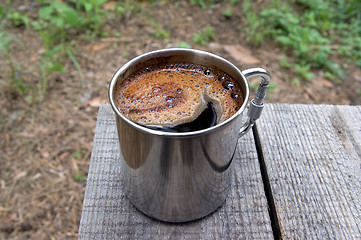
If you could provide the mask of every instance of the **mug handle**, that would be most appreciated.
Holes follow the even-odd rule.
[[[246,122],[241,128],[239,133],[239,137],[240,137],[246,134],[253,126],[255,122],[261,115],[264,106],[263,102],[266,96],[266,94],[269,84],[270,80],[270,76],[269,72],[265,69],[264,68],[256,67],[257,68],[252,68],[244,70],[242,72],[246,79],[251,77],[260,76],[261,78],[261,82],[257,90],[255,98],[250,101],[250,106],[247,113],[248,117],[247,121]]]

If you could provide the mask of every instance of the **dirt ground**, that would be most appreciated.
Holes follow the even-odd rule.
[[[222,14],[227,6],[222,2],[217,4],[216,8],[204,10],[196,6],[191,6],[185,1],[180,1],[179,7],[171,3],[153,4],[141,1],[141,5],[160,26],[170,32],[170,39],[156,39],[151,36],[155,30],[146,19],[136,14],[128,14],[124,19],[116,18],[108,20],[102,29],[111,36],[117,32],[121,33],[120,37],[109,37],[97,38],[90,41],[81,36],[76,37],[75,54],[83,72],[86,86],[82,86],[75,68],[69,60],[65,62],[67,73],[55,74],[50,80],[44,101],[40,103],[29,104],[22,96],[9,94],[8,81],[10,73],[5,59],[0,59],[0,203],[0,239],[76,239],[81,215],[82,204],[86,183],[85,176],[87,175],[98,108],[102,104],[107,102],[107,92],[109,81],[116,70],[127,61],[140,54],[153,50],[178,46],[181,42],[186,42],[195,48],[212,52],[228,59],[241,69],[258,66],[268,69],[271,74],[275,88],[268,94],[266,102],[277,103],[334,104],[361,105],[361,96],[355,93],[354,89],[361,89],[361,70],[351,64],[341,63],[347,70],[347,76],[341,85],[326,79],[321,71],[317,72],[312,82],[302,82],[298,85],[291,84],[292,74],[279,66],[282,50],[274,43],[267,40],[261,48],[254,49],[245,42],[246,33],[241,30],[245,25],[241,5],[237,6],[231,19],[225,19]],[[20,76],[26,84],[36,89],[40,73],[37,63],[44,51],[42,41],[38,33],[24,27],[17,28],[8,25],[6,30],[19,38],[24,45],[12,44],[11,55],[15,64],[21,66]],[[215,28],[215,39],[204,46],[196,44],[191,40],[194,33],[199,33],[207,24]],[[13,1],[14,7],[19,9],[28,3],[30,16],[36,16],[38,5],[30,5],[31,1]],[[249,80],[257,84],[258,79]],[[111,3],[105,6],[111,8]]]

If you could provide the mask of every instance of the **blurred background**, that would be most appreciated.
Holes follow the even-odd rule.
[[[268,69],[272,77],[272,83],[266,101],[271,103],[334,104],[361,105],[361,0],[355,0],[183,0],[113,1],[99,0],[2,0],[0,4],[0,213],[0,239],[76,239],[79,225],[98,107],[107,102],[107,90],[110,79],[118,68],[133,57],[152,50],[174,47],[202,49],[216,54],[229,60],[241,69],[259,66]],[[259,79],[250,79],[250,86],[253,92],[257,87]]]

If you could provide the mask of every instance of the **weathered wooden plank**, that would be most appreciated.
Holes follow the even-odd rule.
[[[267,209],[267,202],[264,192],[255,145],[251,133],[240,139],[238,151],[236,155],[232,190],[224,205],[212,214],[200,220],[183,224],[173,224],[161,222],[150,218],[140,213],[128,202],[122,191],[120,169],[118,163],[120,156],[118,147],[114,115],[109,105],[103,105],[100,109],[98,117],[91,159],[79,232],[79,239],[117,239],[121,238],[130,239],[272,239],[273,235]]]
[[[301,105],[279,104],[267,106],[258,124],[258,130],[272,190],[283,239],[361,239],[361,156],[360,152],[361,144],[361,107],[350,106]]]

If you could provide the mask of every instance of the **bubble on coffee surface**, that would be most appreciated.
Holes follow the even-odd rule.
[[[162,66],[149,66],[132,75],[116,87],[115,102],[119,111],[133,121],[142,125],[150,125],[175,126],[194,121],[207,107],[211,101],[217,116],[217,124],[224,121],[230,117],[239,109],[243,102],[242,92],[238,83],[228,75],[223,72],[216,69],[198,65],[179,63],[181,64],[170,64]]]

